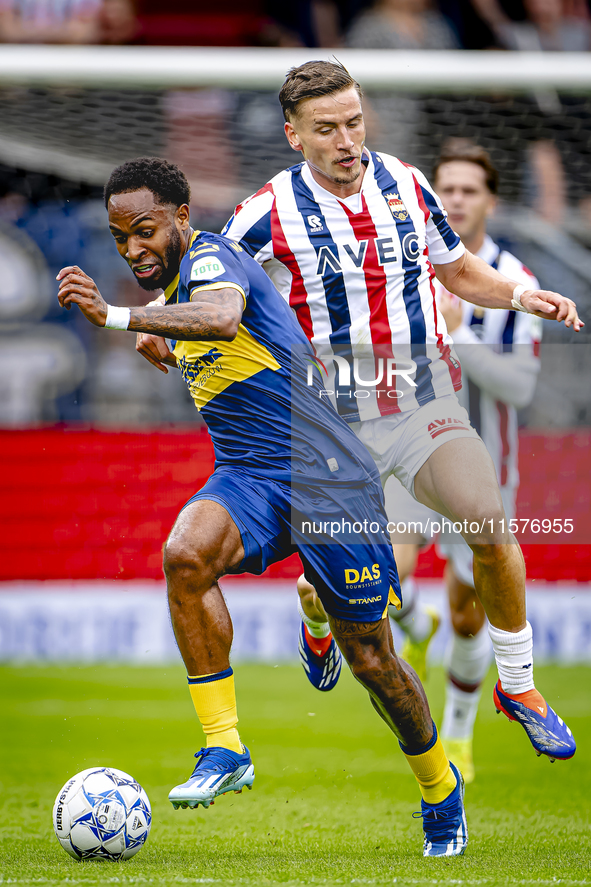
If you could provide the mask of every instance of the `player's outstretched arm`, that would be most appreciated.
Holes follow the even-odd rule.
[[[451,263],[435,265],[436,275],[446,289],[466,301],[485,307],[511,309],[514,289],[518,285],[516,281],[511,281],[478,257],[467,251],[462,257]],[[571,300],[557,293],[541,290],[527,290],[520,295],[521,304],[525,310],[541,318],[564,322],[566,326],[578,331],[585,325],[578,316],[575,303]]]
[[[232,288],[199,292],[195,302],[169,306],[156,305],[129,309],[129,321],[126,328],[132,331],[173,338],[181,341],[222,340],[230,341],[235,338],[242,317],[244,301],[241,293]],[[68,266],[60,271],[57,277],[59,283],[58,300],[61,306],[69,310],[72,304],[76,304],[89,321],[100,327],[106,325],[109,306],[101,295],[94,281],[77,266]]]

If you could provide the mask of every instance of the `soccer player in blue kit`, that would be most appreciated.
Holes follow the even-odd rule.
[[[321,395],[320,374],[308,386],[308,369],[315,356],[295,317],[261,267],[239,245],[220,235],[192,230],[189,223],[189,185],[179,168],[155,157],[130,161],[113,171],[104,191],[110,227],[120,253],[144,290],[164,290],[166,303],[131,309],[108,306],[91,278],[75,265],[59,271],[59,303],[68,310],[74,303],[96,326],[170,337],[174,358],[211,433],[216,456],[215,471],[206,484],[182,509],[164,546],[164,564],[172,624],[187,671],[192,700],[207,738],[190,779],[172,789],[168,796],[175,807],[209,806],[217,795],[253,785],[254,770],[249,751],[240,740],[230,652],[233,626],[217,580],[226,573],[257,572],[297,551],[327,613],[334,636],[356,679],[367,689],[373,706],[396,736],[421,789],[425,857],[463,854],[468,840],[461,774],[447,759],[417,674],[395,654],[387,615],[389,602],[400,605],[398,575],[385,527],[387,523],[378,472],[365,447]],[[313,534],[303,532],[306,521],[314,526]]]

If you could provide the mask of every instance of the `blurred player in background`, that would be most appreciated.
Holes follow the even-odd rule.
[[[471,423],[481,436],[494,463],[507,519],[514,518],[518,482],[517,451],[517,409],[526,407],[533,397],[539,368],[538,349],[541,336],[541,322],[535,316],[512,311],[483,309],[457,299],[436,283],[437,301],[457,350],[463,373],[463,386],[457,397],[469,412]],[[445,576],[451,614],[452,634],[446,656],[447,682],[442,734],[447,752],[460,769],[468,783],[474,779],[472,744],[473,728],[480,696],[480,688],[489,666],[491,655],[485,612],[474,590],[472,553],[463,541],[449,533],[439,538],[439,549],[448,561]],[[499,177],[486,151],[468,140],[455,138],[447,144],[434,168],[433,181],[451,224],[469,250],[505,275],[532,289],[540,288],[537,280],[514,255],[498,247],[486,232],[487,221],[495,209]],[[387,492],[388,511],[394,510],[405,520],[418,520],[425,526],[438,517],[425,509],[419,513],[415,502],[397,485],[392,485]],[[432,614],[414,595],[413,583],[411,578],[404,583],[405,609],[415,615],[420,626]],[[418,547],[409,546],[404,562],[412,562],[418,552]],[[410,662],[424,674],[424,664],[410,656]]]
[[[422,686],[411,668],[395,655],[387,613],[389,601],[399,603],[399,587],[393,553],[381,529],[387,524],[378,472],[366,449],[321,394],[320,372],[308,383],[315,356],[293,314],[261,267],[236,242],[214,233],[193,231],[189,223],[190,186],[179,168],[158,158],[139,158],[114,170],[104,190],[110,228],[119,251],[144,290],[164,289],[164,297],[144,308],[128,309],[107,305],[92,279],[74,265],[59,271],[59,303],[69,309],[74,303],[97,326],[172,337],[174,354],[166,359],[179,368],[214,440],[215,472],[183,508],[163,549],[172,626],[187,670],[192,699],[207,739],[190,778],[168,794],[175,807],[209,806],[219,794],[252,786],[254,771],[250,753],[240,740],[233,673],[230,663],[233,625],[217,580],[226,573],[263,573],[267,566],[298,551],[330,621],[331,628],[356,679],[366,688],[376,711],[396,736],[421,789],[425,857],[462,855],[468,840],[461,775],[445,756]],[[306,531],[301,519],[324,527]],[[357,588],[348,579],[354,574],[362,579]],[[333,532],[342,520],[349,528]]]
[[[506,277],[467,250],[449,226],[442,205],[422,173],[395,158],[366,150],[360,87],[339,63],[312,61],[290,71],[280,93],[288,142],[305,160],[278,175],[239,206],[223,232],[238,242],[262,265],[296,313],[303,330],[329,368],[324,390],[334,393],[337,410],[350,423],[377,463],[383,484],[392,474],[423,504],[465,526],[464,537],[473,552],[476,590],[488,616],[499,676],[494,702],[510,717],[519,719],[535,749],[551,757],[571,758],[576,748],[571,733],[534,687],[532,630],[526,618],[524,561],[515,537],[509,531],[492,462],[454,393],[461,385],[460,371],[435,303],[433,281],[435,273],[448,291],[483,307],[514,309],[561,321],[577,330],[582,327],[573,302],[557,294],[527,288]],[[324,664],[333,652],[329,626],[315,590],[299,587],[304,624],[299,639],[309,679],[321,689],[330,689],[335,668]],[[361,356],[377,375],[361,377],[378,380],[380,359],[396,372],[396,382],[350,383],[350,367]],[[140,340],[137,348],[156,365],[169,353],[164,342]],[[327,644],[325,652],[313,649],[314,632]]]

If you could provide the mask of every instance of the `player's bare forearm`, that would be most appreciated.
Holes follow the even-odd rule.
[[[242,314],[241,305],[219,306],[208,303],[187,304],[159,307],[132,308],[128,329],[132,331],[151,334],[183,341],[222,340],[231,341],[236,335]],[[242,302],[241,296],[236,292],[236,303]]]
[[[216,290],[208,290],[196,295],[195,301],[185,304],[168,306],[157,304],[131,309],[128,329],[140,333],[172,338],[182,341],[213,340],[232,340],[236,335],[241,320],[244,302],[242,294],[235,289],[227,287]],[[77,305],[88,320],[97,326],[104,328],[109,307],[100,293],[94,281],[77,266],[70,266],[61,270],[57,276],[59,283],[58,300],[61,306],[69,310],[73,304]]]
[[[516,283],[503,276],[481,259],[466,251],[460,259],[448,264],[435,266],[436,274],[438,278],[447,290],[466,301],[488,308],[511,308],[511,300]]]
[[[514,290],[518,283],[505,277],[481,259],[467,251],[460,259],[448,264],[435,266],[436,275],[446,289],[464,300],[483,307],[511,309]],[[550,291],[530,289],[521,294],[521,303],[528,312],[542,318],[564,322],[567,327],[572,326],[575,331],[579,331],[585,324],[578,317],[575,302],[561,295]]]

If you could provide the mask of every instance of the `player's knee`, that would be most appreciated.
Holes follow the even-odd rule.
[[[405,664],[393,653],[384,658],[376,656],[368,656],[358,660],[350,665],[351,671],[358,682],[369,692],[370,696],[383,701],[387,699],[390,705],[394,710],[403,703],[409,692],[413,692],[408,676],[405,672]]]
[[[353,675],[364,687],[371,691],[378,691],[389,674],[400,669],[400,663],[393,650],[372,644],[344,644],[342,648]]]
[[[502,545],[508,542],[510,538],[507,521],[502,503],[493,498],[490,500],[478,501],[470,508],[469,513],[461,522],[463,529],[462,535],[473,551],[479,546],[491,546]]]
[[[358,658],[349,663],[351,671],[356,680],[363,685],[366,689],[371,690],[379,685],[381,672],[380,663],[376,658],[372,659],[368,657]]]
[[[210,572],[209,565],[210,559],[204,545],[200,542],[199,538],[191,538],[185,534],[177,534],[173,532],[163,547],[163,566],[165,574],[168,579],[188,578],[192,576],[204,576]]]
[[[510,542],[504,543],[493,542],[489,543],[484,542],[470,545],[474,556],[475,568],[481,569],[497,568],[501,565],[505,565],[514,548]]]
[[[316,592],[314,586],[306,580],[305,575],[301,574],[297,581],[297,591],[299,596],[302,601],[307,600],[314,600],[316,596]]]

